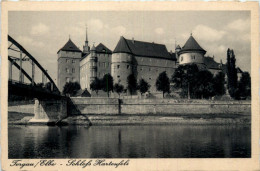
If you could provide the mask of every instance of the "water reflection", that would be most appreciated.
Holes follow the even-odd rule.
[[[79,126],[69,127],[26,126],[11,126],[8,133],[9,143],[9,158],[158,158],[185,158],[192,157],[201,158],[216,157],[220,158],[225,157],[251,157],[250,127],[236,126],[188,126],[101,126],[83,127]]]

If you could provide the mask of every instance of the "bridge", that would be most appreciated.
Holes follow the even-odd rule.
[[[48,73],[36,59],[36,58],[29,53],[23,46],[10,36],[8,34],[8,49],[9,71],[8,94],[9,97],[15,96],[16,97],[27,97],[31,99],[35,99],[35,103],[34,112],[35,116],[32,120],[32,122],[55,122],[63,117],[67,117],[67,99],[61,95],[61,93],[57,87],[55,83]]]

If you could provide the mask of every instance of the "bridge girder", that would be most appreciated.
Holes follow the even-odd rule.
[[[53,86],[54,89],[59,91],[59,90],[55,83],[52,79],[47,72],[33,56],[21,45],[9,35],[8,36],[8,41],[12,43],[11,44],[8,48],[9,49],[14,50],[21,53],[21,52],[25,54],[25,55],[22,59],[23,61],[27,61],[28,60],[24,58],[27,57],[33,62],[31,63],[33,63],[38,67],[47,78]],[[12,56],[8,56],[8,60],[11,61],[13,61],[13,63],[19,70],[21,69],[21,72],[32,82],[33,80],[26,71],[22,69],[15,61],[16,60],[20,59],[12,59]],[[15,45],[19,50],[12,48],[13,45]],[[31,83],[34,84],[35,84],[35,82]]]

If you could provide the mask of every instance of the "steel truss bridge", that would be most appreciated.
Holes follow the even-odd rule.
[[[45,69],[41,65],[25,48],[14,39],[8,35],[8,42],[9,46],[8,49],[9,71],[8,94],[9,95],[21,96],[26,97],[42,99],[45,98],[60,98],[61,94],[56,85]],[[40,82],[36,82],[36,77],[42,77]],[[17,76],[17,70],[18,70],[18,78],[15,79],[14,76]],[[28,71],[28,62],[31,67],[29,67],[30,71]],[[14,67],[17,69],[14,74]],[[25,77],[28,79],[25,81]],[[25,68],[25,63],[27,67]]]

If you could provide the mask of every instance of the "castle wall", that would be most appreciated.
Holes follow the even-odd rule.
[[[80,62],[80,81],[81,89],[83,90],[87,88],[89,91],[89,76],[90,72],[89,67],[89,62],[90,54],[82,60]]]
[[[167,75],[169,78],[170,80],[176,68],[176,62],[172,60],[165,59],[159,58],[141,57],[140,58],[139,56],[134,58],[136,62],[137,69],[136,76],[138,83],[140,79],[143,79],[150,84],[150,92],[157,92],[155,84],[158,77],[160,73],[166,71]]]
[[[102,79],[104,75],[108,73],[111,74],[111,54],[99,53],[97,53],[97,59],[98,57],[97,66],[97,77],[100,79]]]
[[[91,66],[90,61],[91,54],[90,53],[87,57],[80,61],[80,80],[81,88],[83,89],[88,88],[86,89],[90,90],[90,86],[91,82],[90,77],[91,75],[90,64]],[[110,74],[111,72],[111,54],[97,53],[97,74],[97,78],[102,79],[104,75],[108,73]]]
[[[132,72],[132,55],[125,53],[114,53],[113,55],[112,53],[111,66],[111,74],[114,80],[114,83],[118,83],[118,82],[126,88],[127,86],[127,78]]]
[[[62,91],[65,84],[65,83],[70,81],[73,82],[80,82],[80,70],[79,66],[81,54],[80,52],[70,52],[60,51],[58,54],[58,75],[57,82],[59,90]]]

